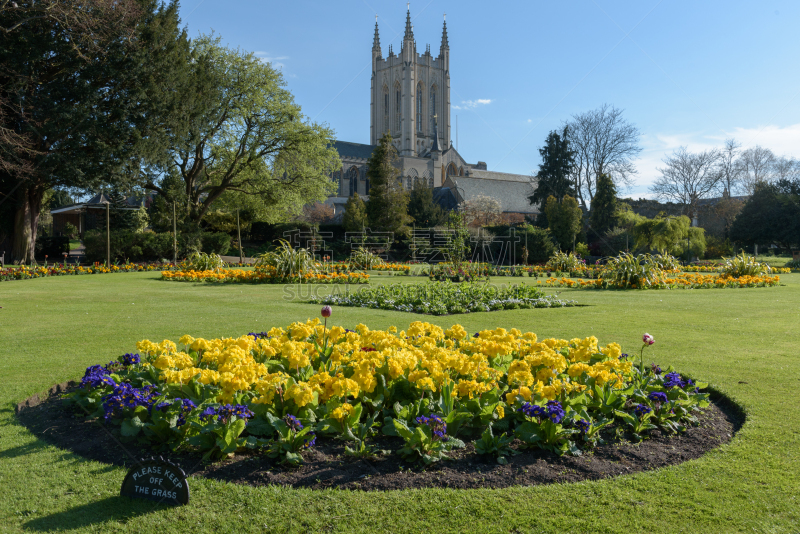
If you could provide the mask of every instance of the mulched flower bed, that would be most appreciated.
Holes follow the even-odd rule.
[[[472,444],[450,453],[452,460],[440,462],[426,469],[405,462],[395,453],[372,460],[361,460],[344,455],[344,442],[323,439],[316,447],[303,452],[305,463],[299,468],[286,468],[260,454],[237,455],[225,461],[204,465],[198,455],[164,453],[190,475],[256,486],[275,485],[318,489],[329,488],[374,490],[378,491],[432,487],[445,488],[498,488],[594,480],[664,467],[700,457],[706,452],[730,440],[743,424],[745,417],[740,408],[724,397],[714,396],[710,405],[698,418],[701,423],[678,436],[662,435],[655,430],[649,439],[637,444],[622,440],[598,446],[591,452],[580,457],[560,456],[540,449],[522,451],[519,455],[509,457],[508,465],[498,465],[493,458],[476,455]],[[154,450],[132,443],[121,443],[111,430],[96,420],[91,421],[74,416],[74,411],[66,405],[61,396],[75,387],[73,382],[54,386],[48,393],[32,397],[17,406],[17,417],[34,435],[56,446],[92,460],[122,466],[132,466],[136,459],[152,455]],[[381,437],[377,441],[378,447],[394,451],[403,446],[400,438]]]

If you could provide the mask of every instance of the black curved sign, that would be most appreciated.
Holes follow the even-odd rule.
[[[160,457],[153,457],[141,461],[129,470],[123,482],[120,495],[126,497],[147,499],[170,505],[184,505],[189,503],[189,488],[184,471],[176,465]]]

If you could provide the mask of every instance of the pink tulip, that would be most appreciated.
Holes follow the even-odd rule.
[[[331,316],[332,312],[332,308],[330,306],[326,305],[327,306],[323,306],[321,310],[321,314],[323,318],[327,318]]]
[[[646,332],[643,336],[643,343],[647,345],[651,345],[655,343],[654,337],[651,335],[647,333]]]

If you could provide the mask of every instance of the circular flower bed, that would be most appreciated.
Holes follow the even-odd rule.
[[[419,284],[394,284],[360,289],[343,295],[335,293],[321,297],[312,296],[309,302],[355,307],[362,307],[438,315],[494,311],[508,309],[552,308],[571,307],[577,304],[574,300],[564,300],[552,295],[547,295],[537,287],[529,285],[521,285],[500,286],[470,282],[456,283],[446,282],[427,282]]]
[[[637,364],[614,342],[601,347],[595,337],[539,340],[535,333],[499,328],[469,335],[459,324],[446,329],[423,322],[413,322],[407,330],[371,330],[363,324],[352,330],[326,324],[332,310],[324,309],[325,324],[315,320],[234,338],[208,340],[184,336],[177,343],[140,341],[137,354],[127,354],[106,365],[88,367],[79,388],[69,395],[77,410],[118,427],[120,435],[164,449],[202,453],[206,458],[221,459],[248,448],[292,467],[302,464],[305,452],[322,442],[335,439],[346,441],[345,455],[368,459],[386,453],[379,448],[380,436],[391,436],[404,444],[394,452],[408,462],[426,466],[449,457],[467,445],[475,453],[504,463],[522,449],[548,450],[558,454],[579,455],[616,436],[640,442],[652,434],[680,434],[697,422],[697,415],[709,402],[704,387],[670,369],[642,365],[641,352]],[[652,336],[645,335],[641,351],[654,342]]]

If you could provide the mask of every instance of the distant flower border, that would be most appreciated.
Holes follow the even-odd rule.
[[[277,274],[274,269],[263,268],[254,270],[221,269],[216,271],[194,271],[186,270],[162,272],[162,279],[169,281],[192,282],[221,283],[286,284],[294,283],[315,284],[367,284],[369,280],[369,274],[353,272],[347,273],[302,273],[292,276],[282,276]]]

